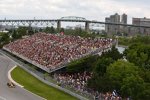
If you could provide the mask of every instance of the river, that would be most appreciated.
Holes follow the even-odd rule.
[[[120,46],[116,46],[116,47],[120,53],[123,53],[125,51],[125,47]]]

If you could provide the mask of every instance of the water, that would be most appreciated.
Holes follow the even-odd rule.
[[[125,50],[125,48],[120,46],[116,46],[116,47],[120,53],[123,53]]]

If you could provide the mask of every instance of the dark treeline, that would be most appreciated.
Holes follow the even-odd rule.
[[[128,46],[134,43],[141,43],[146,44],[150,44],[150,36],[144,36],[138,35],[134,37],[120,37],[119,39],[119,43],[120,45],[124,45]]]
[[[90,56],[71,62],[67,67],[67,71],[70,73],[74,73],[86,71],[90,72],[93,74],[91,79],[89,81],[88,79],[88,83],[87,87],[100,92],[104,93],[108,92],[112,92],[114,89],[117,90],[117,93],[124,98],[130,97],[134,100],[149,100],[150,96],[150,65],[150,58],[149,60],[150,54],[150,50],[149,46],[143,44],[139,45],[134,44],[129,47],[124,53],[125,54],[120,54],[116,48],[114,47],[109,51],[104,53],[100,56],[96,55],[94,56]],[[126,57],[126,60],[123,59]]]

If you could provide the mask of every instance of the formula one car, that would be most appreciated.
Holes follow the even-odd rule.
[[[15,84],[11,82],[8,82],[7,85],[9,88],[15,88]]]

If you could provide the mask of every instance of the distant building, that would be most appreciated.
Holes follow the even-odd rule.
[[[109,16],[111,17],[106,17],[105,20],[106,23],[110,23],[123,24],[127,24],[127,15],[125,14],[124,13],[121,17],[117,12],[116,14]],[[119,25],[114,25],[106,24],[105,26],[105,30],[107,33],[109,35],[121,33],[123,30],[123,33],[125,29],[126,31],[125,27],[123,27]]]
[[[124,14],[121,16],[121,23],[123,24],[127,24],[127,16],[128,15]]]
[[[148,18],[133,18],[132,20],[132,24],[135,25],[146,26],[150,26],[150,19]]]
[[[111,15],[110,17],[110,21],[114,23],[120,23],[120,14],[119,16],[117,12],[115,15]]]
[[[144,26],[149,26],[150,27],[150,18],[132,18],[132,23],[133,25]],[[138,28],[134,28],[134,32],[137,34],[138,33],[144,35],[150,35],[150,28]]]
[[[119,23],[123,24],[127,24],[127,16],[128,15],[125,14],[121,15],[121,22]],[[123,33],[128,33],[128,27],[126,26],[120,26],[120,32]]]
[[[109,32],[110,28],[110,27],[111,26],[106,24],[105,27],[105,31],[108,32]],[[109,17],[107,17],[106,16],[105,21],[107,23],[111,22]]]

